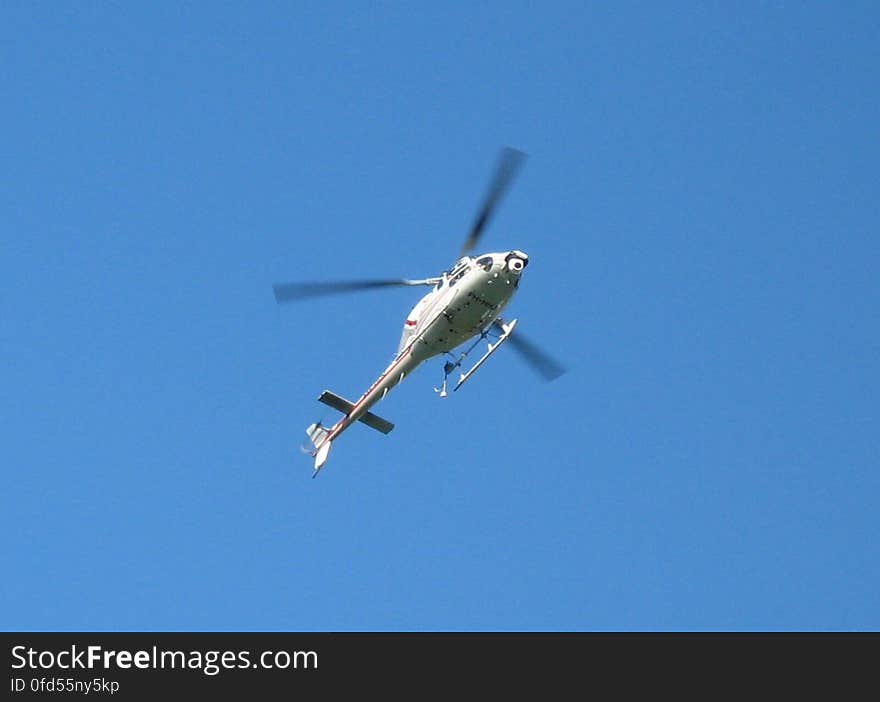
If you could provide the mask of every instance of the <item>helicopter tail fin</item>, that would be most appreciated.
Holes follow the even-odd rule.
[[[330,431],[319,422],[310,425],[306,430],[306,433],[315,447],[314,451],[310,452],[315,458],[313,478],[320,471],[327,459],[331,445],[331,441],[326,439]]]

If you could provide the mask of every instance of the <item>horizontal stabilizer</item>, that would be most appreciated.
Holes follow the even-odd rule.
[[[325,390],[317,400],[347,415],[351,414],[354,409],[354,404],[330,391]],[[384,434],[388,434],[394,427],[394,424],[370,412],[367,412],[358,419],[368,426]]]

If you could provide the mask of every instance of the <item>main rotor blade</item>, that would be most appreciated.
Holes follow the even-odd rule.
[[[510,147],[505,147],[500,152],[494,174],[483,202],[477,213],[475,220],[459,254],[459,258],[474,248],[502,198],[526,157],[526,153]]]
[[[427,285],[434,285],[441,279],[431,278],[419,280],[399,279],[371,280],[289,283],[273,285],[273,290],[277,304],[292,302],[317,297],[353,292],[358,292],[376,288]]]
[[[516,328],[511,333],[508,340],[514,350],[519,353],[523,360],[546,381],[552,381],[565,373],[567,369],[541,349],[533,342],[522,335]],[[496,321],[495,326],[500,332],[501,328],[500,323]]]

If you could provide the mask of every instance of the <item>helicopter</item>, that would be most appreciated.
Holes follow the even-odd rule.
[[[343,417],[329,428],[318,421],[305,429],[312,447],[303,449],[315,459],[312,477],[316,477],[326,462],[333,441],[352,424],[358,422],[387,435],[395,425],[369,410],[393,388],[425,361],[435,356],[446,355],[453,359],[444,363],[442,383],[433,389],[443,398],[448,397],[448,378],[482,341],[486,341],[487,349],[468,370],[461,372],[453,388],[457,391],[501,345],[508,341],[530,366],[546,380],[552,380],[565,373],[565,368],[521,334],[513,334],[518,319],[505,320],[500,315],[517,290],[529,261],[527,253],[516,249],[470,256],[525,158],[525,153],[506,146],[501,151],[487,191],[454,265],[435,277],[420,279],[398,279],[298,282],[272,285],[276,303],[283,304],[321,296],[399,286],[431,286],[431,290],[419,300],[405,319],[396,356],[356,402],[352,402],[328,390],[321,392],[318,401],[342,413]],[[451,352],[475,338],[471,344],[457,354]]]

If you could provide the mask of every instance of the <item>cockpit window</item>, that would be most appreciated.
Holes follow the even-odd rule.
[[[483,270],[488,272],[492,268],[493,262],[492,256],[487,256],[481,258],[476,261],[476,265],[482,268]]]
[[[453,276],[451,278],[448,283],[449,287],[454,286],[456,282],[464,276],[467,271],[467,268],[463,268]]]

